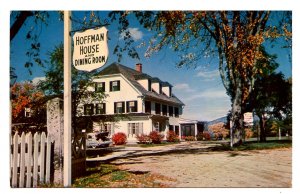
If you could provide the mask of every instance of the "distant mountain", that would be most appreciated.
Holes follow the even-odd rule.
[[[211,121],[208,121],[207,124],[208,126],[211,125],[222,122],[225,123],[227,122],[227,117],[225,116],[223,117],[221,117]]]

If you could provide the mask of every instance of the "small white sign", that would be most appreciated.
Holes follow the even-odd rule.
[[[247,112],[245,113],[244,114],[244,123],[247,125],[253,125],[253,113],[251,112]]]
[[[98,68],[102,67],[107,61],[108,57],[108,51],[109,53],[107,39],[108,30],[104,27],[102,27],[98,29],[90,29],[83,32],[76,32],[73,37],[74,48],[73,57],[73,64],[76,69],[90,72],[91,71]]]

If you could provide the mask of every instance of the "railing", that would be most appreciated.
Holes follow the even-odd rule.
[[[11,170],[11,187],[37,187],[38,185],[51,183],[53,181],[54,171],[53,161],[54,143],[51,143],[50,136],[46,137],[45,133],[40,134],[36,132],[32,138],[31,132],[26,135],[23,131],[21,137],[16,133],[13,137],[11,141],[11,158],[10,162]]]

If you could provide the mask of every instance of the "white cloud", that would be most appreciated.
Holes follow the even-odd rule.
[[[128,28],[128,32],[129,31],[131,36],[134,41],[135,41],[139,40],[143,38],[143,32],[141,31],[137,28]],[[119,39],[123,39],[125,35],[125,32],[122,32],[120,35]]]
[[[36,85],[41,81],[43,81],[47,78],[43,77],[35,77],[32,81],[33,86],[34,85]]]
[[[208,71],[204,72],[202,71],[198,72],[196,76],[202,78],[204,82],[205,81],[209,81],[214,80],[219,77],[219,72],[218,70],[214,70],[212,71]]]
[[[190,101],[201,98],[204,99],[212,99],[221,98],[228,99],[228,95],[226,94],[225,89],[213,90],[210,89],[210,90],[201,91],[195,94],[191,95],[187,98],[186,97],[185,101]]]
[[[188,92],[194,92],[195,90],[191,88],[190,87],[187,83],[181,83],[174,85],[173,89],[177,91]]]

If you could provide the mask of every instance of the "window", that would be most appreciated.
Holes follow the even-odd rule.
[[[100,104],[96,104],[96,114],[105,114],[106,112],[105,107],[106,109],[105,104],[106,103],[98,103]]]
[[[169,131],[174,131],[174,125],[169,125]]]
[[[114,133],[113,132],[112,124],[105,124],[101,123],[100,126],[100,132],[109,132],[109,133],[108,137],[109,136]]]
[[[95,92],[105,92],[105,82],[96,82],[95,85]]]
[[[92,104],[87,104],[85,105],[84,106],[84,115],[93,115],[94,113],[94,105]]]
[[[166,116],[167,114],[167,105],[162,105],[162,114]]]
[[[179,126],[175,126],[175,134],[178,135],[179,135]]]
[[[150,113],[151,115],[151,102],[149,101],[145,101],[145,113]]]
[[[117,81],[111,81],[110,84],[110,91],[120,91],[120,81],[119,80]]]
[[[143,123],[128,123],[128,137],[136,137],[136,135],[139,135],[143,133]]]
[[[127,109],[126,108],[127,113],[133,112],[137,112],[137,101],[127,101],[126,104],[127,105],[126,107]]]
[[[31,117],[31,108],[25,108],[25,112],[23,113],[25,113],[25,117]]]
[[[152,125],[154,126],[154,130],[159,132],[163,132],[165,129],[165,125],[164,124],[159,122],[156,122]]]
[[[169,116],[172,117],[173,117],[173,113],[174,111],[173,110],[173,106],[169,106]]]
[[[175,116],[175,117],[179,117],[179,108],[177,107],[174,108]]]
[[[155,113],[160,115],[161,113],[161,105],[159,103],[155,103]]]
[[[114,113],[120,114],[118,113],[124,113],[125,111],[125,102],[115,102],[114,105]]]

